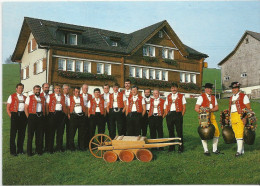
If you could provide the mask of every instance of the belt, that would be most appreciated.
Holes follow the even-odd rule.
[[[113,108],[114,113],[115,112],[119,112],[123,110],[124,109],[120,108],[116,107],[117,108]]]
[[[84,116],[84,113],[83,112],[79,113],[77,113],[73,112],[72,114],[79,116]]]
[[[159,116],[158,113],[154,113],[153,116]]]

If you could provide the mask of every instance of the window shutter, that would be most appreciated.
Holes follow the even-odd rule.
[[[33,73],[35,76],[36,72],[36,65],[38,64],[34,63],[34,68]]]
[[[36,50],[36,46],[37,44],[35,39],[33,38],[31,42],[32,42],[32,51]]]
[[[29,65],[26,69],[26,78],[29,78]]]
[[[20,73],[21,79],[22,81],[23,78],[23,73],[24,69],[21,69],[21,75]]]
[[[47,69],[47,62],[46,58],[43,58],[42,65],[44,66],[42,67],[43,71]]]
[[[30,53],[31,52],[30,47],[31,49],[30,45],[31,47],[31,41],[29,41],[28,44],[28,53]]]

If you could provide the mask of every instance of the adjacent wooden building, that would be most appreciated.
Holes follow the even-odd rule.
[[[68,83],[73,87],[80,86],[84,83],[89,84],[89,92],[92,93],[94,87],[101,87],[104,83],[113,84],[113,82],[118,82],[122,88],[124,85],[124,80],[128,78],[142,90],[147,87],[154,88],[158,88],[167,94],[170,90],[170,84],[173,82],[178,82],[180,86],[180,92],[184,92],[187,96],[200,93],[202,81],[202,72],[205,61],[203,60],[209,56],[199,52],[183,44],[166,20],[152,25],[128,34],[100,29],[56,22],[45,20],[25,17],[20,33],[15,50],[12,56],[12,61],[21,62],[21,81],[25,86],[25,92],[30,92],[35,84],[41,84],[48,81],[51,85]]]

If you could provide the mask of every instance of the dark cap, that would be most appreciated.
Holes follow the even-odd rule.
[[[240,88],[241,84],[238,82],[232,82],[230,86],[228,87],[233,88]]]
[[[203,86],[201,87],[213,89],[213,84],[209,83],[207,83]]]
[[[171,87],[177,87],[178,89],[178,84],[174,82],[171,84]]]

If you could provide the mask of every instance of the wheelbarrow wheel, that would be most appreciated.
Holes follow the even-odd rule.
[[[105,146],[109,146],[107,145],[112,143],[112,142],[111,138],[108,136],[104,134],[98,134],[94,136],[90,141],[89,145],[89,149],[91,153],[91,154],[97,158],[103,158],[104,154],[104,150],[99,150],[98,147]]]

